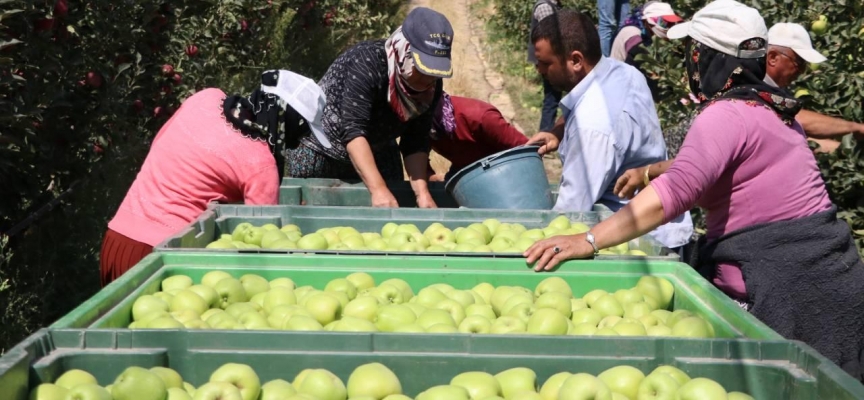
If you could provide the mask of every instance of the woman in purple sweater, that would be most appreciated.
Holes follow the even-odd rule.
[[[758,11],[732,0],[716,0],[695,14],[693,21],[677,25],[669,31],[670,40],[689,37],[686,63],[691,91],[702,99],[703,107],[691,127],[676,159],[665,173],[654,180],[614,216],[592,228],[587,234],[555,237],[537,243],[526,251],[527,262],[538,271],[549,270],[566,259],[591,257],[598,249],[613,246],[640,236],[697,205],[707,210],[707,245],[700,249],[697,269],[734,300],[784,337],[806,342],[861,381],[864,376],[864,264],[858,254],[848,225],[837,216],[801,127],[794,118],[802,105],[787,92],[764,84],[767,29]]]

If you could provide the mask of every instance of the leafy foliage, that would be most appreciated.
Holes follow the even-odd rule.
[[[0,0],[0,188],[0,232],[4,232],[51,201],[59,204],[36,223],[11,238],[0,250],[0,327],[0,348],[49,323],[98,290],[98,252],[108,219],[113,216],[149,149],[150,140],[186,97],[205,87],[218,87],[228,93],[247,93],[259,84],[260,74],[266,69],[285,68],[318,79],[343,48],[363,39],[383,37],[402,21],[402,0],[182,0],[163,3],[131,1]],[[58,196],[74,187],[72,194],[59,201]]]

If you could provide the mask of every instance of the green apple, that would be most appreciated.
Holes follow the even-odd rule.
[[[563,384],[572,374],[568,372],[560,372],[553,375],[546,380],[540,389],[539,393],[541,400],[557,400],[561,387]]]
[[[624,311],[619,301],[612,295],[606,294],[595,300],[591,308],[599,312],[605,316],[623,316]]]
[[[620,289],[613,294],[616,299],[622,306],[628,303],[643,302],[643,294],[639,291],[627,289]]]
[[[820,15],[817,21],[812,22],[811,27],[811,31],[817,36],[824,35],[827,31],[829,26],[827,17],[823,15]]]
[[[246,292],[239,280],[232,278],[225,278],[216,283],[214,289],[219,296],[216,305],[220,308],[224,309],[233,303],[246,302],[248,299]]]
[[[620,336],[647,336],[647,331],[643,324],[637,320],[624,318],[612,327]]]
[[[646,296],[652,297],[658,301],[657,309],[667,309],[672,302],[675,289],[671,282],[661,277],[649,276],[643,276],[638,281],[634,289],[640,292]]]
[[[516,317],[502,316],[493,321],[490,331],[491,334],[520,334],[526,332],[526,324],[520,319]]]
[[[163,317],[157,318],[148,322],[145,327],[149,329],[182,329],[186,327],[183,324],[176,320],[172,317],[168,316],[169,317]]]
[[[321,234],[317,233],[310,233],[300,238],[297,242],[297,246],[299,249],[310,250],[325,250],[329,247],[329,243],[325,236]]]
[[[299,226],[295,224],[286,224],[281,227],[280,230],[286,233],[291,232],[301,232],[301,230]]]
[[[456,235],[456,244],[465,244],[469,242],[475,243],[486,244],[486,238],[483,232],[479,231],[475,229],[464,229]]]
[[[659,325],[655,326],[647,327],[646,332],[648,336],[657,337],[664,337],[673,336],[671,329],[664,325]]]
[[[501,372],[495,375],[495,379],[498,381],[501,390],[500,393],[506,400],[515,394],[524,391],[536,392],[536,373],[530,369],[522,367],[516,367]]]
[[[50,383],[43,383],[30,391],[29,400],[64,400],[69,392],[69,389]]]
[[[579,222],[574,222],[573,224],[572,222],[569,229],[573,231],[574,231],[575,234],[579,234],[588,232],[591,228],[586,224]]]
[[[164,383],[166,388],[182,388],[183,384],[183,380],[179,373],[174,370],[170,368],[162,367],[154,367],[149,370],[154,373],[160,377]]]
[[[184,328],[191,329],[211,329],[210,325],[204,321],[200,319],[193,319],[181,323],[186,327]]]
[[[370,289],[375,286],[375,281],[373,277],[367,273],[363,272],[357,272],[349,275],[345,278],[355,286],[355,288],[359,291]]]
[[[494,238],[489,244],[489,248],[494,252],[500,253],[501,252],[505,252],[509,250],[513,246],[515,242],[507,238]]]
[[[520,238],[513,244],[513,248],[517,249],[520,252],[524,252],[532,246],[536,241],[532,239],[524,238]]]
[[[435,333],[442,334],[454,334],[459,332],[458,328],[451,325],[445,324],[435,324],[424,330],[426,333],[430,333],[435,334]]]
[[[709,338],[713,337],[712,331],[707,322],[700,317],[699,316],[685,318],[680,320],[671,328],[672,332],[672,336],[678,337]]]
[[[291,396],[296,394],[296,390],[291,383],[281,379],[274,379],[262,385],[261,390],[260,400],[283,400]]]
[[[258,308],[253,303],[245,302],[240,303],[235,303],[228,306],[224,311],[235,318],[239,318],[243,314],[253,312],[258,312]]]
[[[491,253],[493,252],[492,248],[487,245],[482,245],[474,247],[471,251],[471,252],[478,253]]]
[[[184,275],[177,275],[166,278],[162,281],[161,286],[162,290],[167,291],[175,289],[185,289],[190,287],[193,283],[192,279],[188,276]]]
[[[643,400],[675,400],[677,392],[681,384],[669,375],[664,373],[651,373],[642,380],[638,387],[636,399]]]
[[[559,216],[552,220],[548,225],[548,227],[553,228],[560,231],[561,230],[569,229],[571,226],[571,222],[567,217],[563,215],[559,215]]]
[[[435,222],[431,224],[423,231],[424,236],[425,236],[429,237],[432,233],[440,229],[444,228],[447,229],[444,225],[439,222]]]
[[[346,246],[348,249],[355,250],[362,250],[366,248],[366,244],[363,238],[359,235],[352,235],[346,237],[342,239],[342,244]]]
[[[376,297],[381,304],[402,304],[405,300],[403,293],[400,289],[393,285],[383,283],[371,291],[372,296]]]
[[[223,279],[228,278],[232,278],[232,275],[226,272],[216,270],[208,272],[202,277],[201,284],[209,287],[214,288],[217,283]]]
[[[169,305],[169,311],[173,312],[185,310],[193,311],[198,315],[200,315],[209,309],[209,305],[205,299],[190,290],[181,290],[178,294],[173,297]]]
[[[568,319],[560,312],[551,308],[541,308],[535,310],[528,321],[526,331],[531,334],[546,335],[563,335],[567,333],[568,329]]]
[[[181,388],[169,388],[167,392],[167,396],[166,400],[192,400],[192,396],[183,389]]]
[[[501,230],[499,229],[493,236],[493,240],[501,238],[506,239],[513,243],[517,242],[520,238],[520,234],[515,231],[507,229],[505,230]]]
[[[458,326],[465,319],[466,315],[464,309],[461,304],[449,298],[439,301],[433,308],[447,311],[452,317],[455,323],[455,326]]]
[[[374,321],[379,307],[379,302],[376,297],[368,296],[364,296],[356,298],[348,303],[344,308],[342,313],[343,317],[352,317],[361,318],[370,321]]]
[[[753,400],[755,399],[751,396],[745,393],[739,392],[729,392],[727,395],[727,399],[730,400]]]
[[[606,370],[596,377],[603,382],[609,390],[625,395],[627,399],[636,400],[639,386],[645,377],[644,373],[638,369],[627,365],[620,365]]]
[[[475,371],[461,373],[452,378],[450,382],[450,386],[457,386],[466,389],[471,399],[483,399],[489,397],[501,395],[501,389],[500,385],[495,377],[487,372]]]
[[[678,390],[676,400],[713,400],[728,399],[728,395],[724,388],[718,383],[710,379],[704,378],[694,378],[681,386]]]
[[[266,231],[278,231],[280,228],[274,224],[270,223],[269,223],[262,225],[261,228]]]
[[[471,223],[465,230],[474,230],[481,233],[483,236],[484,243],[489,243],[493,235],[487,226],[480,223]]]
[[[402,252],[414,253],[423,251],[424,248],[419,244],[414,242],[410,242],[402,245],[398,247],[397,251]]]
[[[597,289],[589,292],[582,297],[582,298],[590,308],[594,308],[594,303],[600,298],[608,294],[605,290]]]
[[[289,305],[280,305],[273,308],[267,317],[268,324],[274,328],[281,328],[287,320],[296,315],[303,315],[311,318],[312,317],[308,310],[298,305]]]
[[[450,229],[446,228],[440,228],[427,236],[430,245],[435,245],[444,246],[445,244],[454,243],[456,242],[456,237]]]
[[[409,307],[399,304],[387,304],[380,307],[375,321],[376,327],[383,332],[393,332],[398,326],[412,324],[418,319],[415,314]]]
[[[246,231],[254,227],[251,223],[244,222],[237,225],[232,232],[232,237],[234,241],[243,241]]]
[[[357,295],[357,289],[355,285],[345,278],[338,278],[330,281],[325,287],[324,292],[342,292],[346,294],[349,300],[353,300]]]
[[[206,245],[205,248],[208,249],[236,249],[239,248],[235,246],[232,242],[223,240],[217,240]]]
[[[379,251],[383,251],[388,247],[386,242],[382,239],[378,238],[379,239],[374,239],[367,242],[366,243],[367,248],[371,250]]]
[[[558,400],[612,400],[612,392],[602,380],[589,374],[583,373],[578,373],[572,375],[566,379],[559,389]]]
[[[238,388],[230,383],[226,382],[208,382],[196,389],[193,400],[245,400]]]
[[[135,300],[132,307],[132,317],[134,321],[142,320],[145,316],[149,314],[169,311],[170,305],[161,299],[152,295],[144,295]]]
[[[241,315],[236,320],[248,330],[269,330],[273,328],[269,324],[267,319],[264,315],[257,312],[248,312]]]
[[[360,232],[355,229],[356,228],[350,227],[343,227],[338,230],[338,234],[339,238],[343,240],[350,237],[357,236],[361,236]]]
[[[666,374],[670,376],[676,380],[680,384],[678,385],[683,385],[690,381],[691,379],[686,373],[679,369],[673,366],[667,365],[661,365],[654,369],[650,374],[661,373]]]
[[[183,387],[186,392],[191,395],[194,395],[196,389],[191,383],[183,381]]]
[[[296,314],[283,320],[282,330],[295,331],[319,331],[324,329],[323,325],[315,318],[309,316],[298,314]]]
[[[242,239],[246,244],[255,245],[260,247],[264,235],[267,231],[260,227],[253,227],[246,230]]]
[[[71,369],[60,376],[54,383],[54,385],[67,389],[71,389],[76,386],[83,384],[98,384],[96,378],[88,372],[78,369]]]
[[[209,308],[215,306],[219,295],[212,287],[203,285],[193,285],[188,288],[188,290],[196,294],[202,298],[205,302]]]
[[[208,318],[203,320],[209,325],[215,329],[232,329],[235,325],[239,323],[236,319],[229,314],[223,311],[222,313],[218,313],[207,317]]]
[[[583,323],[589,323],[595,326],[597,326],[604,317],[605,316],[598,311],[593,309],[587,308],[578,310],[572,313],[571,320],[576,325]]]
[[[429,309],[425,311],[417,318],[416,323],[421,326],[425,330],[434,325],[441,324],[449,325],[454,327],[458,326],[449,312],[444,310],[436,309]]]
[[[416,400],[469,400],[470,397],[466,389],[462,387],[449,385],[441,385],[432,387],[417,395]]]
[[[531,240],[535,242],[541,240],[545,238],[545,235],[542,229],[532,229],[524,231],[520,235],[520,239],[526,239]]]
[[[491,305],[483,304],[472,304],[465,308],[466,318],[472,316],[480,316],[484,317],[490,321],[494,320],[497,317]]]
[[[483,221],[482,223],[488,230],[493,237],[498,231],[502,224],[499,220],[492,218]]]
[[[64,399],[67,400],[113,400],[111,393],[97,384],[89,383],[84,383],[76,386],[69,390]]]
[[[413,400],[409,397],[401,394],[397,394],[395,395],[390,395],[383,398],[383,400]]]
[[[262,277],[258,275],[252,274],[246,274],[241,276],[239,280],[247,295],[250,298],[260,293],[264,293],[270,290],[270,285],[268,281]]]
[[[409,233],[401,232],[395,232],[387,241],[387,245],[398,248],[402,246],[410,243],[412,238]]]
[[[638,319],[644,316],[650,316],[653,310],[651,306],[644,302],[640,301],[638,302],[624,303],[623,308],[624,308],[624,312],[623,316],[626,318]]]
[[[536,286],[534,293],[537,297],[549,292],[557,292],[565,295],[568,299],[572,297],[573,294],[570,285],[563,279],[560,277],[554,276],[545,279]]]
[[[115,400],[164,400],[167,396],[167,389],[162,379],[160,376],[144,368],[134,366],[126,369],[118,376],[114,382],[111,390],[111,394]]]
[[[670,315],[671,317],[672,312],[665,310],[655,310],[651,312],[651,315],[657,317],[658,321],[668,326],[668,322]]]
[[[251,367],[245,364],[233,363],[228,363],[223,365],[211,374],[209,382],[225,382],[233,385],[239,390],[243,400],[257,400],[261,391],[261,385],[259,377]]]
[[[405,325],[401,325],[395,328],[392,332],[397,333],[426,333],[426,331],[416,323]]]
[[[583,299],[579,298],[574,298],[570,299],[570,304],[571,314],[579,310],[580,310],[588,308],[587,304]]]
[[[274,241],[276,242],[271,243],[268,249],[277,250],[287,250],[298,249],[297,240],[293,240],[289,239],[285,239]]]
[[[458,327],[459,332],[473,334],[486,334],[491,332],[492,323],[490,319],[479,315],[472,315],[466,317]]]
[[[390,222],[385,224],[382,228],[381,232],[381,236],[386,239],[389,238],[395,233],[399,226],[394,223]]]
[[[622,317],[614,316],[606,316],[597,325],[599,329],[606,328],[611,328],[613,327],[623,319]]]
[[[503,312],[503,308],[507,300],[512,296],[518,293],[516,288],[509,286],[499,286],[494,289],[488,303],[492,306],[495,313],[499,315]]]
[[[323,293],[317,293],[308,298],[306,301],[305,307],[316,320],[323,326],[340,318],[342,306],[338,298],[328,293],[321,292]]]
[[[527,305],[533,307],[534,303],[533,296],[525,293],[516,293],[509,298],[504,304],[502,308],[502,315],[510,315],[510,311],[517,305]]]
[[[366,319],[354,317],[346,316],[335,322],[334,331],[347,332],[377,332],[378,330],[373,322]]]
[[[425,307],[430,308],[435,307],[439,302],[448,298],[446,295],[439,290],[435,288],[429,287],[425,287],[418,292],[417,296],[417,302]]]
[[[267,292],[259,293],[253,296],[249,299],[249,303],[250,303],[254,304],[259,311],[265,310],[264,309],[264,300],[266,296],[269,291]]]
[[[415,232],[410,234],[412,235],[408,238],[409,243],[416,243],[419,247],[424,248],[429,246],[430,242],[431,241],[421,234],[423,233]]]
[[[663,323],[654,315],[649,313],[638,318],[639,321],[644,325],[646,329],[655,326],[661,325]],[[626,312],[625,310],[625,314],[626,316]]]
[[[605,327],[601,328],[598,328],[596,332],[595,332],[593,336],[620,336],[613,328],[609,327]]]
[[[397,227],[396,232],[397,233],[408,233],[409,235],[415,233],[422,233],[417,227],[416,225],[412,224],[402,224]]]
[[[200,319],[204,321],[206,321],[211,317],[217,314],[225,314],[225,311],[221,309],[215,308],[214,309],[210,309],[200,315]]]
[[[405,305],[413,311],[418,318],[424,312],[428,309],[428,308],[421,305],[415,302],[410,302],[403,305]]]
[[[696,317],[697,315],[690,311],[681,309],[680,310],[676,310],[672,312],[666,320],[665,324],[671,328],[672,328],[681,320],[692,317]]]
[[[568,335],[577,336],[591,336],[595,334],[598,329],[595,324],[588,322],[584,323],[574,324],[573,328],[569,332],[568,330]]]
[[[360,235],[363,239],[364,242],[367,243],[373,240],[382,239],[382,237],[380,233],[374,232],[365,232],[360,234]]]
[[[433,253],[444,253],[449,252],[447,251],[449,250],[442,246],[438,245],[430,245],[423,250],[424,252]]]
[[[534,314],[537,309],[530,303],[526,303],[522,302],[514,305],[508,308],[507,310],[502,316],[516,317],[526,324],[526,328],[529,321]]]
[[[557,292],[547,292],[538,297],[535,302],[535,308],[539,309],[548,308],[556,310],[568,318],[572,315],[571,300],[565,293]]]
[[[260,243],[261,248],[272,248],[273,243],[278,242],[282,240],[288,240],[288,237],[286,233],[279,230],[272,230],[268,231],[265,231],[261,238]]]
[[[394,372],[384,365],[379,363],[369,363],[357,367],[350,375],[347,384],[347,394],[348,398],[356,398],[362,396],[369,396],[375,399],[382,399],[390,395],[402,394],[402,387],[400,381]]]
[[[343,382],[336,376],[330,372],[324,369],[314,369],[309,371],[301,378],[295,380],[294,385],[298,393],[307,394],[321,400],[345,400],[347,397],[347,390]]]
[[[413,291],[409,284],[403,280],[393,278],[395,279],[389,279],[382,282],[381,285],[385,285],[386,284],[391,285],[397,288],[402,292],[403,296],[403,300],[406,302],[410,300],[414,295]]]
[[[271,289],[278,287],[284,287],[292,290],[296,288],[296,284],[292,279],[285,277],[279,277],[281,278],[276,278],[270,281],[269,284]]]
[[[295,291],[285,286],[277,286],[272,288],[264,294],[263,307],[264,312],[269,315],[275,307],[282,305],[290,305],[297,304],[297,297]]]

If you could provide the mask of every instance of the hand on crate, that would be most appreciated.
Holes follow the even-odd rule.
[[[397,201],[393,195],[390,191],[386,189],[371,192],[372,207],[391,208],[398,208],[399,206]]]
[[[438,208],[430,193],[427,191],[425,194],[417,195],[416,198],[418,208]]]
[[[536,242],[523,254],[527,259],[527,264],[534,264],[534,270],[537,272],[552,270],[560,263],[569,259],[578,258],[589,258],[594,254],[594,250],[590,243],[586,240],[586,234],[580,234],[576,235],[568,235],[556,236]]]

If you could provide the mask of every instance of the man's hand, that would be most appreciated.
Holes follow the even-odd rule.
[[[371,192],[371,199],[373,207],[387,208],[397,208],[399,207],[398,203],[395,198],[389,190],[385,188]]]
[[[540,146],[538,152],[541,156],[555,151],[558,149],[560,142],[557,136],[552,133],[548,132],[539,132],[531,137],[526,144],[526,146],[530,146],[535,145]]]
[[[618,197],[625,199],[632,199],[635,195],[636,191],[642,190],[644,187],[644,180],[645,172],[648,167],[635,168],[628,170],[617,179],[613,191]]]
[[[590,258],[594,253],[593,247],[586,239],[586,234],[581,234],[577,235],[565,235],[557,236],[536,242],[522,254],[528,264],[534,264],[534,270],[538,272],[551,270],[560,263],[569,259],[580,258]],[[558,248],[558,252],[554,251]]]
[[[438,208],[432,197],[428,190],[426,193],[422,194],[416,196],[417,206],[420,208]]]

